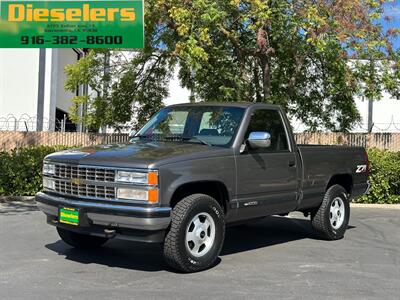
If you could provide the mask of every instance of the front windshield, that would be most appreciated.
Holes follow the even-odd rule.
[[[199,143],[218,146],[226,146],[230,145],[242,118],[244,110],[243,108],[233,107],[211,106],[177,106],[173,107],[168,107],[163,109],[154,116],[137,134],[132,141],[139,139],[147,139],[161,141],[177,141]]]

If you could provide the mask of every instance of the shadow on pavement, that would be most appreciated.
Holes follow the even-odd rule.
[[[10,201],[8,202],[0,202],[0,215],[10,215],[25,214],[34,211],[38,211],[38,209],[34,201]]]
[[[69,260],[85,264],[92,264],[92,263],[127,269],[147,271],[151,272],[156,271],[167,270],[171,271],[163,261],[161,244],[148,244],[117,240],[113,240],[107,243],[104,247],[93,250],[79,250],[71,247],[60,240],[54,243],[46,245],[48,249],[55,252]],[[242,252],[249,251],[274,245],[307,238],[314,238],[312,229],[309,220],[301,219],[278,217],[273,216],[264,219],[250,225],[244,225],[227,229],[224,246],[221,253],[222,261],[224,256]],[[219,258],[217,265],[221,260]]]
[[[165,270],[167,267],[163,260],[161,244],[147,244],[118,240],[113,240],[104,245],[103,247],[91,250],[75,249],[60,240],[54,243],[45,245],[47,248],[65,257],[66,259],[85,264],[99,264],[114,267],[128,269],[148,271],[156,271]]]
[[[228,228],[223,249],[222,248],[221,256],[233,254],[246,251],[249,251],[274,245],[286,243],[292,241],[309,238],[315,238],[310,223],[309,219],[302,219],[273,216],[270,216],[251,224]]]

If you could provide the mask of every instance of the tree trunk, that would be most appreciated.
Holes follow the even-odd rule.
[[[262,102],[262,99],[260,87],[259,68],[259,64],[257,59],[255,59],[253,63],[253,78],[254,82],[255,98],[255,102]]]
[[[258,55],[260,62],[262,73],[262,78],[263,102],[268,102],[271,97],[271,74],[270,55],[274,53],[274,49],[270,47],[270,43],[268,34],[267,30],[267,26],[263,26],[258,29],[257,34]]]
[[[261,63],[263,83],[263,102],[269,102],[269,101],[271,97],[271,82],[270,63],[270,59],[266,56],[262,58],[261,59]]]

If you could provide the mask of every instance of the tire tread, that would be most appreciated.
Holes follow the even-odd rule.
[[[188,212],[198,201],[200,197],[207,197],[211,201],[215,202],[214,205],[220,207],[217,201],[209,196],[204,194],[193,194],[184,198],[176,204],[172,211],[172,219],[171,223],[170,228],[166,236],[164,243],[164,258],[167,264],[171,267],[179,270],[185,272],[194,272],[200,270],[194,266],[187,261],[182,255],[179,249],[179,232],[183,223]],[[214,263],[210,261],[210,263],[202,267],[201,269],[207,269]]]
[[[316,232],[318,236],[324,239],[331,240],[336,240],[342,238],[344,234],[336,234],[332,231],[331,226],[329,221],[326,217],[326,212],[329,208],[333,195],[341,193],[346,195],[346,190],[340,185],[335,184],[331,186],[326,192],[324,196],[323,200],[320,206],[312,216],[311,221],[312,226]],[[343,201],[348,201],[346,197]],[[346,214],[350,213],[346,210]]]

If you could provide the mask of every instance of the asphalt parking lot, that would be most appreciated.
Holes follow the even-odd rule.
[[[162,259],[160,246],[113,240],[99,250],[86,252],[73,249],[60,241],[54,228],[46,224],[44,215],[35,209],[34,204],[0,203],[0,299],[152,299],[156,298],[173,299],[318,299],[325,298],[354,299],[400,299],[400,210],[361,208],[353,208],[349,231],[343,240],[331,242],[318,240],[313,237],[309,221],[299,214],[292,214],[288,217],[271,217],[252,225],[228,229],[224,247],[218,265],[209,270],[194,274],[179,274],[168,269]]]

